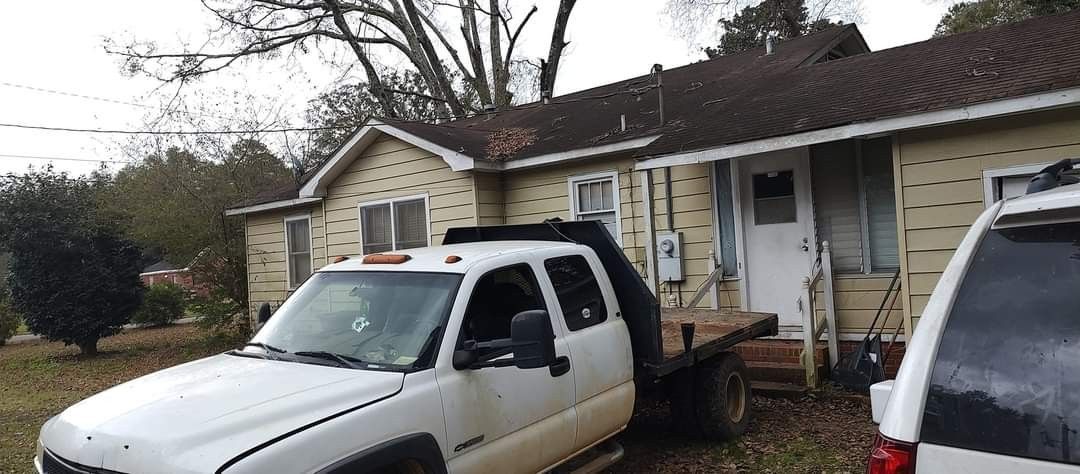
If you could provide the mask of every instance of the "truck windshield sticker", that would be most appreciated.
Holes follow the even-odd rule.
[[[362,333],[363,330],[371,324],[371,322],[367,320],[367,318],[360,316],[353,321],[352,328],[356,333]]]

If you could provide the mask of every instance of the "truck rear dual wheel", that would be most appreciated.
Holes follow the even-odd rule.
[[[719,441],[732,439],[742,435],[748,426],[751,413],[751,392],[745,364],[736,353],[725,353],[714,362],[691,368],[674,381],[680,385],[674,392],[671,401],[672,415],[678,429],[686,434]]]

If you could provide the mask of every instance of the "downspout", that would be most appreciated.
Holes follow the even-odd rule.
[[[665,201],[665,205],[667,224],[667,230],[672,232],[675,231],[672,205],[673,201],[672,194],[672,183],[670,171],[670,166],[664,168]]]
[[[322,211],[322,223],[324,247],[324,257],[323,266],[326,266],[331,260],[328,251],[327,224],[326,203],[326,198],[322,197],[320,203]]]
[[[648,287],[654,295],[659,296],[656,268],[657,264],[656,260],[655,235],[654,229],[655,225],[655,217],[653,197],[653,183],[651,170],[640,170],[640,182],[644,212],[645,237],[646,279],[646,283]]]

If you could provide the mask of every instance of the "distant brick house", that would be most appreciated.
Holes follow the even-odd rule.
[[[194,294],[202,296],[208,296],[209,292],[209,288],[205,285],[197,283],[191,268],[190,263],[187,267],[179,268],[178,266],[164,260],[162,260],[144,268],[140,274],[140,278],[145,286],[149,286],[162,283],[169,283],[181,286]]]

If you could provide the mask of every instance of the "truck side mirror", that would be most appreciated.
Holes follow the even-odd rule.
[[[540,368],[551,366],[555,361],[556,357],[553,332],[547,312],[543,310],[527,310],[519,313],[514,316],[511,323],[511,338],[514,356],[513,357],[514,364],[517,368],[524,369]]]
[[[267,322],[270,318],[272,314],[270,306],[268,302],[265,302],[260,305],[258,312],[257,319],[257,323],[261,325]]]

